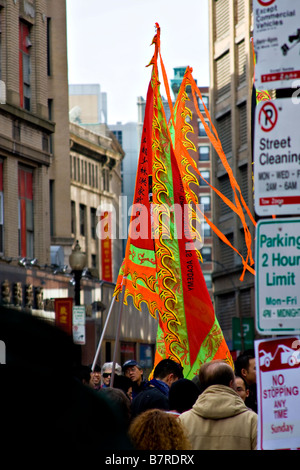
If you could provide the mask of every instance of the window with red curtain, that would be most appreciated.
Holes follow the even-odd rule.
[[[19,205],[19,255],[23,257],[33,258],[34,254],[34,242],[33,244],[34,237],[33,214],[33,172],[29,169],[19,168],[18,177]]]
[[[31,45],[30,38],[30,31],[28,26],[24,22],[20,22],[19,25],[19,81],[20,103],[20,107],[30,111],[31,92],[30,83],[30,49]]]
[[[4,217],[4,206],[3,187],[3,160],[0,159],[0,252],[2,252],[3,254],[4,248],[3,237]]]

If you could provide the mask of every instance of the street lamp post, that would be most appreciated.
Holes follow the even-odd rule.
[[[69,258],[69,260],[70,266],[74,275],[75,287],[75,305],[78,306],[80,305],[80,283],[82,275],[82,273],[86,263],[86,255],[81,250],[81,248],[77,240],[74,248]]]

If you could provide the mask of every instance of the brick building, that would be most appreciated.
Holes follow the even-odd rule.
[[[210,112],[229,164],[240,187],[244,199],[253,215],[254,213],[253,200],[251,117],[253,82],[253,60],[250,40],[253,29],[252,0],[213,0],[209,3],[210,19]],[[233,318],[239,318],[241,328],[244,321],[251,323],[254,319],[254,276],[247,271],[243,282],[239,281],[242,271],[242,262],[240,256],[218,238],[214,236],[214,271],[213,275],[215,306],[219,322],[229,346],[233,348]],[[213,223],[220,228],[234,247],[245,257],[246,249],[242,224],[240,220],[233,211],[216,196],[213,201]],[[212,184],[233,202],[233,194],[228,175],[214,149],[212,155]],[[253,240],[255,233],[253,225],[246,214],[246,218]]]
[[[14,292],[18,290],[22,299],[20,307],[26,305],[26,286],[30,286],[32,293],[31,308],[37,307],[35,293],[47,288],[56,289],[60,283],[51,271],[51,247],[60,246],[62,254],[62,265],[66,265],[73,245],[71,234],[69,146],[68,89],[66,37],[66,23],[65,2],[57,0],[24,0],[19,2],[9,0],[0,2],[0,77],[2,85],[2,96],[0,108],[0,177],[1,199],[0,273],[1,283],[5,280],[10,283],[11,296],[3,302],[14,305]]]

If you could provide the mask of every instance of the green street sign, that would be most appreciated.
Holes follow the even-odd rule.
[[[254,318],[251,317],[247,318],[242,318],[243,340],[244,345],[242,342],[242,335],[240,322],[240,318],[236,317],[232,317],[232,330],[233,346],[233,350],[250,349],[254,348]]]

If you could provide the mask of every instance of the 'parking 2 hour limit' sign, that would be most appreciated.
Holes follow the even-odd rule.
[[[300,334],[300,293],[299,289],[300,283],[300,219],[296,218],[286,219],[263,219],[258,221],[256,229],[256,245],[255,249],[256,263],[255,289],[256,319],[256,328],[259,333],[264,335],[283,334]]]

